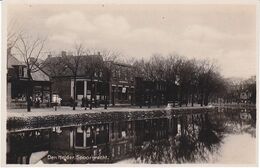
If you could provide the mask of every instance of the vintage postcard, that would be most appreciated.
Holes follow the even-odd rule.
[[[258,122],[256,113],[257,91],[257,78],[259,47],[258,15],[259,1],[145,1],[141,3],[137,1],[126,2],[117,0],[104,2],[98,1],[43,1],[10,0],[3,2],[3,18],[2,85],[2,147],[2,156],[1,160],[3,165],[16,165],[45,166],[65,164],[69,166],[76,164],[141,165],[162,164],[179,166],[183,164],[195,165],[231,166],[256,166],[258,162]]]

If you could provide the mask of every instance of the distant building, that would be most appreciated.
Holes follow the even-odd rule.
[[[225,99],[226,103],[230,103],[234,102],[238,103],[255,104],[256,102],[256,76],[253,76],[249,78],[249,79],[238,82],[234,84],[230,84],[226,94]]]

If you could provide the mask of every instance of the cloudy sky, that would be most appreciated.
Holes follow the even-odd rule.
[[[124,54],[125,57],[148,58],[155,53],[160,53],[164,55],[171,53],[176,53],[180,55],[184,55],[189,58],[197,58],[199,59],[208,58],[218,63],[222,73],[225,77],[241,77],[245,78],[256,74],[257,61],[256,52],[256,11],[254,5],[232,5],[224,4],[220,5],[207,4],[181,4],[161,5],[157,4],[135,5],[89,4],[71,5],[42,5],[32,4],[30,5],[14,4],[7,7],[8,22],[13,24],[16,29],[21,29],[32,34],[48,37],[48,44],[45,51],[59,52],[62,50],[70,50],[76,42],[83,42],[86,48],[101,48],[117,50]]]

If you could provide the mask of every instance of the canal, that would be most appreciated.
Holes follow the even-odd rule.
[[[226,107],[215,108],[197,110],[153,112],[152,116],[147,110],[144,114],[136,113],[131,113],[131,117],[121,117],[119,120],[120,113],[116,113],[117,119],[111,120],[105,119],[100,121],[79,123],[76,125],[71,124],[55,125],[48,127],[35,127],[27,129],[17,129],[21,123],[12,121],[8,126],[10,130],[7,134],[7,163],[22,164],[52,164],[93,163],[152,163],[156,164],[161,163],[171,164],[178,163],[215,163],[224,164],[228,163],[237,164],[256,164],[256,108]],[[11,126],[17,128],[12,130]]]

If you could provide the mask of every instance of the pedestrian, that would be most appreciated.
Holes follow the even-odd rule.
[[[85,97],[83,97],[82,100],[81,107],[85,107]]]
[[[57,102],[58,106],[62,106],[61,105],[62,98],[60,97],[58,97]]]
[[[86,98],[86,107],[89,107],[89,101],[87,97]]]
[[[40,98],[38,96],[38,94],[35,100],[35,105],[38,109],[40,106]]]

